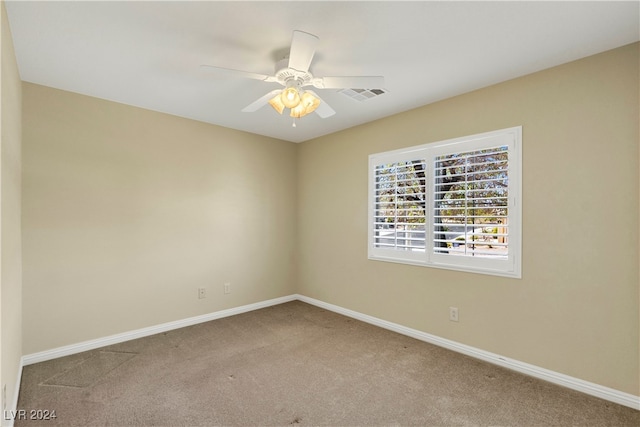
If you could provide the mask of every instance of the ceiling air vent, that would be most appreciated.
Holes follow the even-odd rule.
[[[357,100],[362,102],[367,100],[387,93],[387,91],[382,89],[343,89],[338,92],[350,98]]]

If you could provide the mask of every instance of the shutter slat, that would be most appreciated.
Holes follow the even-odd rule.
[[[435,209],[433,213],[433,237],[434,253],[456,256],[478,256],[496,258],[505,257],[508,251],[508,227],[507,223],[509,204],[508,184],[509,166],[507,146],[435,157],[434,165],[436,180],[434,187]],[[441,181],[446,176],[447,182]]]

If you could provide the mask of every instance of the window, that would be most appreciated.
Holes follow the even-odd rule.
[[[521,126],[498,131],[433,143],[369,156],[369,259],[405,263],[521,278],[520,256],[521,216]]]

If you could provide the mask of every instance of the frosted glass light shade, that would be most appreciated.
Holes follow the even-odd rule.
[[[304,116],[314,111],[320,105],[320,100],[307,91],[301,96],[301,101],[296,107],[291,109],[290,117],[299,118]]]
[[[297,89],[294,87],[288,87],[282,91],[281,96],[282,103],[288,108],[294,108],[299,105],[300,101],[300,96]]]
[[[285,106],[282,101],[281,97],[281,93],[277,95],[269,101],[269,104],[280,114],[282,114],[285,107]]]

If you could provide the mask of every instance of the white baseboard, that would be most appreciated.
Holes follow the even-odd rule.
[[[301,295],[296,295],[296,299],[373,325],[377,326],[420,340],[497,365],[537,378],[562,386],[635,409],[640,411],[640,397],[576,378],[560,373],[512,359],[430,334],[348,309]]]
[[[250,304],[176,321],[166,323],[118,334],[39,352],[23,356],[22,361],[23,366],[54,359],[123,342],[144,337],[222,318],[292,301],[296,299],[296,294],[287,296]]]
[[[189,318],[88,341],[23,356],[22,365],[24,366],[131,340],[251,311],[287,302],[297,300],[316,306],[383,328],[503,367],[562,386],[635,409],[640,411],[640,397],[539,367],[515,360],[417,330],[302,295],[295,294],[287,296]],[[19,392],[20,376],[16,388],[14,410],[17,406],[17,397]]]

